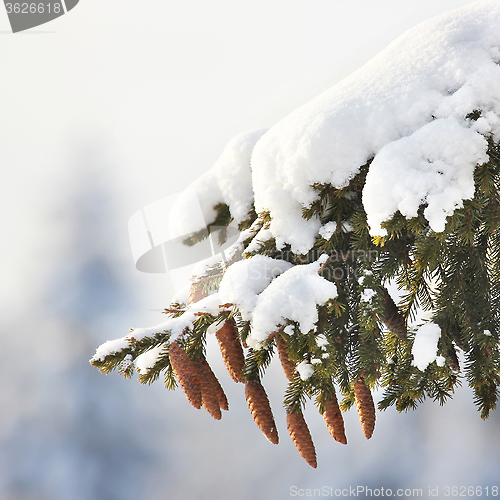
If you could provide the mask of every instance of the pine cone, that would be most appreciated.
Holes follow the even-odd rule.
[[[354,392],[356,400],[356,405],[359,417],[364,434],[367,439],[370,439],[373,433],[375,424],[375,408],[371,392],[361,376],[354,384]]]
[[[315,448],[307,425],[303,415],[300,411],[297,413],[291,412],[287,412],[287,426],[291,439],[301,455],[311,467],[316,468],[317,464]]]
[[[219,381],[208,363],[204,357],[201,362],[204,362],[205,366],[208,376],[212,381],[214,390],[217,396],[219,403],[220,408],[228,412],[229,408],[227,398],[222,387],[219,382]]]
[[[176,340],[170,345],[169,354],[170,362],[174,373],[181,386],[182,389],[188,400],[195,408],[200,409],[202,402],[202,398],[200,382],[198,378],[196,366],[183,349],[178,344]]]
[[[252,382],[254,381],[245,383],[245,394],[248,406],[251,412],[253,419],[269,441],[274,444],[278,444],[279,440],[276,426],[267,395],[262,385],[258,382]]]
[[[212,380],[214,389],[221,409],[227,411],[229,410],[229,406],[227,398],[223,389],[218,380],[216,376],[213,372],[209,364],[205,359],[206,367],[209,376]]]
[[[215,420],[220,420],[222,416],[216,386],[216,382],[217,380],[205,358],[203,358],[199,361],[193,363],[196,367],[198,376],[200,382],[202,398],[202,405]]]
[[[387,328],[399,338],[403,339],[407,337],[407,331],[405,319],[394,302],[388,291],[384,288],[383,292],[382,301],[382,305],[384,312],[384,316],[382,319]]]
[[[278,353],[282,368],[288,380],[292,382],[295,372],[295,364],[289,358],[287,349],[286,342],[283,338],[277,335],[276,340]]]
[[[339,407],[337,398],[334,393],[332,399],[325,404],[325,409],[323,413],[323,417],[330,433],[333,438],[337,441],[343,444],[347,444],[347,440],[345,435],[345,431],[343,418]]]
[[[235,382],[245,382],[242,372],[244,367],[245,361],[243,351],[234,320],[230,320],[225,322],[223,326],[217,331],[216,335],[226,368]]]

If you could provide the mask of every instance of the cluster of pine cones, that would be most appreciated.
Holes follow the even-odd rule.
[[[276,426],[267,395],[264,388],[259,381],[246,380],[243,375],[245,359],[237,328],[233,320],[229,320],[217,331],[216,335],[226,368],[235,382],[244,383],[246,399],[254,421],[271,443],[278,444],[279,440]],[[190,403],[196,408],[204,407],[214,419],[220,420],[222,415],[221,410],[228,410],[228,401],[220,384],[206,360],[192,361],[176,340],[170,345],[169,356],[173,371],[182,389]],[[287,425],[290,436],[300,454],[310,466],[317,468],[316,452],[309,429],[301,411],[287,413]],[[372,435],[375,423],[375,408],[370,389],[360,377],[354,384],[356,404],[363,431],[368,440]],[[342,416],[337,400],[335,396],[325,404],[323,416],[328,429],[333,438],[340,443],[347,444]],[[282,367],[288,379],[291,380],[295,373],[295,366],[288,356],[285,343],[282,339],[277,338],[278,351]]]

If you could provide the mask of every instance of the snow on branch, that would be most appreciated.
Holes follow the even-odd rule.
[[[496,143],[500,138],[500,6],[497,1],[485,0],[440,16],[409,30],[358,71],[286,117],[268,131],[257,143],[252,155],[252,170],[257,212],[268,210],[272,218],[270,229],[280,247],[289,242],[294,252],[305,253],[312,247],[320,226],[317,220],[303,221],[301,207],[308,207],[318,196],[312,185],[328,183],[337,188],[344,188],[366,163],[373,159],[364,189],[363,201],[373,235],[383,234],[379,222],[389,219],[397,208],[408,217],[413,217],[417,206],[427,201],[429,207],[425,215],[436,231],[442,230],[445,217],[474,193],[472,173],[476,165],[485,161],[486,142],[481,135],[490,135]],[[481,109],[478,120],[470,120],[470,114]]]

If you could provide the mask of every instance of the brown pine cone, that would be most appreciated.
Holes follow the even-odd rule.
[[[216,376],[213,372],[209,364],[205,360],[207,372],[208,372],[208,376],[212,379],[214,389],[221,409],[227,411],[229,410],[229,406],[227,398],[223,389],[218,380]]]
[[[382,319],[387,328],[399,338],[403,339],[407,337],[407,331],[405,319],[394,302],[388,291],[384,288],[383,292],[382,301],[382,305],[384,312],[384,316]]]
[[[287,349],[286,342],[283,338],[277,335],[276,340],[278,353],[282,368],[288,380],[292,382],[295,372],[295,364],[289,358]]]
[[[269,441],[274,444],[278,444],[279,440],[276,426],[267,395],[262,385],[258,382],[251,381],[245,384],[245,394],[248,406],[251,412],[253,419]]]
[[[216,384],[215,388],[219,403],[220,408],[225,411],[229,411],[229,406],[228,401],[223,389],[218,380],[214,375]]]
[[[311,467],[316,468],[317,464],[315,448],[307,425],[301,410],[297,413],[291,412],[287,412],[287,426],[291,439],[301,455]]]
[[[208,377],[212,380],[214,390],[217,396],[220,408],[226,411],[230,410],[229,409],[227,398],[222,387],[219,382],[219,381],[208,363],[204,357],[201,361],[204,363]]]
[[[202,398],[202,405],[215,420],[220,420],[222,416],[216,386],[216,379],[208,363],[204,357],[199,361],[193,363],[196,367],[198,376],[200,382]]]
[[[339,407],[337,398],[334,393],[330,401],[325,404],[325,409],[323,413],[323,417],[330,433],[333,438],[337,441],[343,444],[347,444],[347,440],[345,435],[345,431],[343,418]]]
[[[169,354],[170,362],[174,373],[181,386],[182,389],[188,400],[195,408],[200,409],[202,404],[202,398],[200,382],[198,378],[196,366],[183,349],[178,344],[176,340],[170,345]]]
[[[373,433],[375,424],[375,407],[370,389],[361,376],[354,384],[354,392],[356,401],[356,405],[359,417],[364,434],[367,439],[370,439]]]
[[[243,351],[234,320],[230,320],[225,322],[223,326],[216,333],[216,335],[226,368],[235,382],[245,382],[242,372],[244,367],[245,361]]]

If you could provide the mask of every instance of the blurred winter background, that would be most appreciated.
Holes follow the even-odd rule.
[[[348,447],[333,441],[312,404],[305,413],[318,451],[318,470],[307,467],[288,437],[281,402],[286,380],[274,362],[264,379],[282,440],[278,447],[266,442],[247,409],[242,388],[233,383],[225,372],[213,338],[208,340],[209,358],[228,395],[231,408],[220,423],[189,405],[180,390],[168,393],[159,382],[148,387],[115,375],[103,376],[87,362],[101,342],[123,336],[130,327],[151,326],[164,320],[158,311],[169,304],[164,276],[137,272],[131,255],[127,224],[132,214],[153,201],[177,193],[213,164],[229,139],[241,131],[270,125],[362,65],[405,30],[430,17],[472,2],[463,0],[355,0],[348,2],[325,0],[255,0],[165,1],[82,0],[68,15],[24,33],[12,35],[4,8],[0,8],[0,186],[1,224],[0,500],[255,499],[282,499],[290,497],[290,487],[305,488],[364,486],[375,488],[422,488],[426,498],[429,486],[482,486],[500,485],[499,413],[483,423],[473,406],[471,392],[462,389],[445,408],[428,401],[416,412],[400,415],[393,409],[379,414],[373,439],[365,441],[354,409],[345,415]]]

